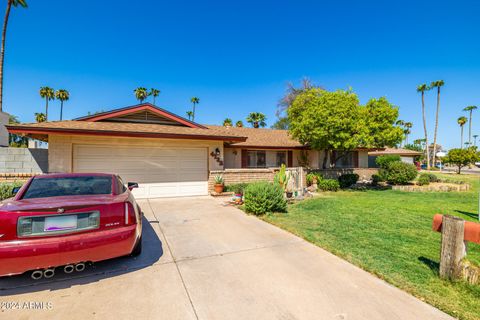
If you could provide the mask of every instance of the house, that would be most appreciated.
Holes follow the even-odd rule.
[[[406,163],[414,164],[416,159],[424,153],[416,151],[407,149],[399,148],[385,148],[384,150],[380,150],[370,151],[368,154],[368,164],[369,168],[377,168],[376,161],[377,156],[390,155],[396,155],[400,156],[402,161]]]
[[[111,172],[119,174],[125,182],[132,181],[140,183],[140,188],[135,191],[137,197],[161,197],[207,195],[215,174],[223,174],[227,183],[272,179],[276,169],[283,163],[289,167],[306,166],[315,169],[321,168],[323,159],[323,151],[312,150],[291,138],[286,130],[244,128],[203,125],[188,120],[166,110],[147,103],[136,105],[65,121],[8,125],[7,129],[11,133],[27,135],[32,138],[49,142],[48,172]],[[367,170],[363,174],[367,177],[374,172],[368,172],[368,150],[360,149],[344,153],[334,153],[337,168],[325,173],[336,175],[354,170]]]

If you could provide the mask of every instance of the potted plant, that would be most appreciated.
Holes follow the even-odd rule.
[[[214,188],[214,189],[216,193],[222,193],[224,188],[224,181],[223,176],[219,175],[216,175],[214,178],[214,183],[215,181]]]
[[[243,197],[243,190],[244,186],[241,184],[239,184],[235,186],[234,190],[233,190],[235,195],[234,198],[235,203],[240,204],[242,203]]]

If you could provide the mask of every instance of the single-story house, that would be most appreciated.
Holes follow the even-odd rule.
[[[419,157],[423,153],[416,151],[407,149],[399,148],[385,148],[384,150],[380,150],[370,151],[368,154],[368,162],[369,168],[377,168],[376,162],[377,156],[390,155],[396,155],[400,156],[401,160],[406,163],[415,164],[415,158]]]
[[[48,172],[110,172],[119,174],[125,182],[130,181],[138,182],[140,187],[136,192],[137,197],[160,197],[206,195],[213,182],[213,176],[217,174],[225,175],[227,182],[234,182],[265,179],[271,177],[273,171],[269,168],[278,168],[282,163],[293,168],[302,164],[312,168],[321,168],[323,159],[323,151],[312,150],[291,138],[286,130],[229,127],[199,124],[148,103],[136,105],[65,121],[54,121],[38,123],[7,125],[9,133],[26,135],[32,138],[48,142]],[[336,170],[364,169],[368,170],[368,149],[360,149],[341,154],[337,153]]]

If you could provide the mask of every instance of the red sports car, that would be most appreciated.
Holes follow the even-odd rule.
[[[32,270],[32,279],[49,278],[54,276],[55,268],[63,267],[64,272],[83,271],[86,263],[100,261],[127,255],[140,255],[142,246],[142,212],[130,191],[139,185],[130,182],[126,188],[118,175],[106,174],[76,174],[46,174],[33,177],[20,190],[14,190],[15,196],[0,203],[0,276],[16,275]]]

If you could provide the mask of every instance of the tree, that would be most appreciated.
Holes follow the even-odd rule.
[[[474,141],[474,146],[477,146],[477,139],[478,135],[474,134],[476,135],[473,135]]]
[[[60,120],[63,120],[63,105],[64,101],[68,101],[69,99],[69,93],[67,90],[63,89],[60,89],[55,92],[55,97],[58,101],[59,99],[61,104],[60,116]]]
[[[287,87],[285,95],[280,100],[277,105],[277,110],[276,115],[279,117],[284,114],[285,110],[286,112],[290,106],[298,95],[312,88],[317,88],[321,89],[322,88],[313,84],[311,80],[307,77],[302,79],[301,87],[296,88],[292,82],[287,83]]]
[[[35,118],[37,123],[45,122],[47,119],[45,114],[43,113],[35,113]]]
[[[472,114],[474,110],[478,109],[477,106],[475,106],[471,105],[473,106],[469,106],[463,109],[463,111],[469,112],[469,139],[468,141],[471,145],[471,140],[472,136],[471,134],[472,124]]]
[[[224,118],[223,125],[223,126],[227,127],[231,127],[232,125],[232,119],[230,118],[226,118],[225,120]]]
[[[265,123],[266,117],[263,113],[257,112],[251,112],[246,119],[247,122],[251,124],[254,128],[265,127],[266,125],[266,121]]]
[[[433,158],[432,160],[434,167],[436,163],[436,154],[437,148],[436,150],[437,143],[436,145],[437,140],[438,122],[439,113],[440,105],[440,88],[444,85],[444,81],[442,80],[438,80],[433,82],[432,82],[430,86],[430,89],[437,88],[437,103],[435,121],[434,135],[433,146]]]
[[[287,111],[289,122],[289,133],[293,138],[315,150],[325,150],[325,155],[323,161],[323,168],[327,167],[327,159],[330,159],[330,165],[334,167],[335,161],[332,150],[349,151],[359,147],[371,148],[397,145],[403,138],[402,129],[394,124],[398,117],[398,108],[391,105],[386,98],[372,99],[364,106],[360,106],[358,96],[351,91],[339,90],[332,92],[317,88],[310,88],[297,96]]]
[[[457,119],[457,123],[460,125],[461,131],[461,141],[460,148],[463,148],[463,134],[464,126],[467,122],[468,121],[466,117],[462,116]]]
[[[277,121],[271,126],[272,129],[287,130],[288,130],[289,124],[288,117],[279,117]]]
[[[140,102],[138,103],[143,103],[143,102],[148,96],[148,92],[146,88],[144,87],[139,87],[134,90],[135,98]]]
[[[236,127],[243,127],[244,125],[242,121],[240,120],[239,119],[236,123]]]
[[[13,134],[9,134],[9,146],[12,147],[23,148],[28,147],[28,138],[24,136]],[[19,124],[20,122],[18,119],[18,117],[13,115],[9,115],[9,124]]]
[[[424,128],[425,144],[425,151],[427,163],[427,170],[430,170],[430,154],[428,148],[428,142],[427,125],[426,121],[425,104],[424,95],[425,97],[425,91],[427,91],[429,87],[425,84],[420,84],[422,85],[417,86],[417,92],[421,92],[422,112],[423,124]]]
[[[47,86],[45,87],[41,87],[39,93],[41,97],[45,99],[46,103],[45,121],[48,121],[48,102],[55,99],[55,96],[54,89]]]
[[[411,132],[411,128],[413,127],[413,123],[411,122],[405,122],[404,126],[405,142],[407,144],[409,144],[409,139],[408,141],[409,135]]]
[[[470,147],[463,149],[451,149],[445,158],[443,158],[443,162],[449,164],[456,165],[458,169],[457,172],[460,175],[462,167],[472,164],[480,160],[480,159],[475,147]]]
[[[190,100],[193,105],[193,108],[192,121],[195,121],[195,115],[196,109],[196,105],[199,104],[200,100],[198,97],[192,97],[191,100]]]
[[[3,110],[3,72],[4,66],[5,46],[7,29],[10,11],[12,6],[15,7],[22,6],[20,7],[26,8],[27,4],[25,0],[7,0],[7,6],[4,18],[4,22],[2,32],[2,36],[0,54],[0,112],[4,111]]]
[[[192,116],[193,116],[193,112],[191,111],[187,111],[186,114],[187,115],[189,120],[191,120]]]
[[[153,97],[153,105],[155,105],[156,101],[156,97],[158,97],[161,92],[160,90],[153,88],[150,89],[152,90],[148,93]]]

